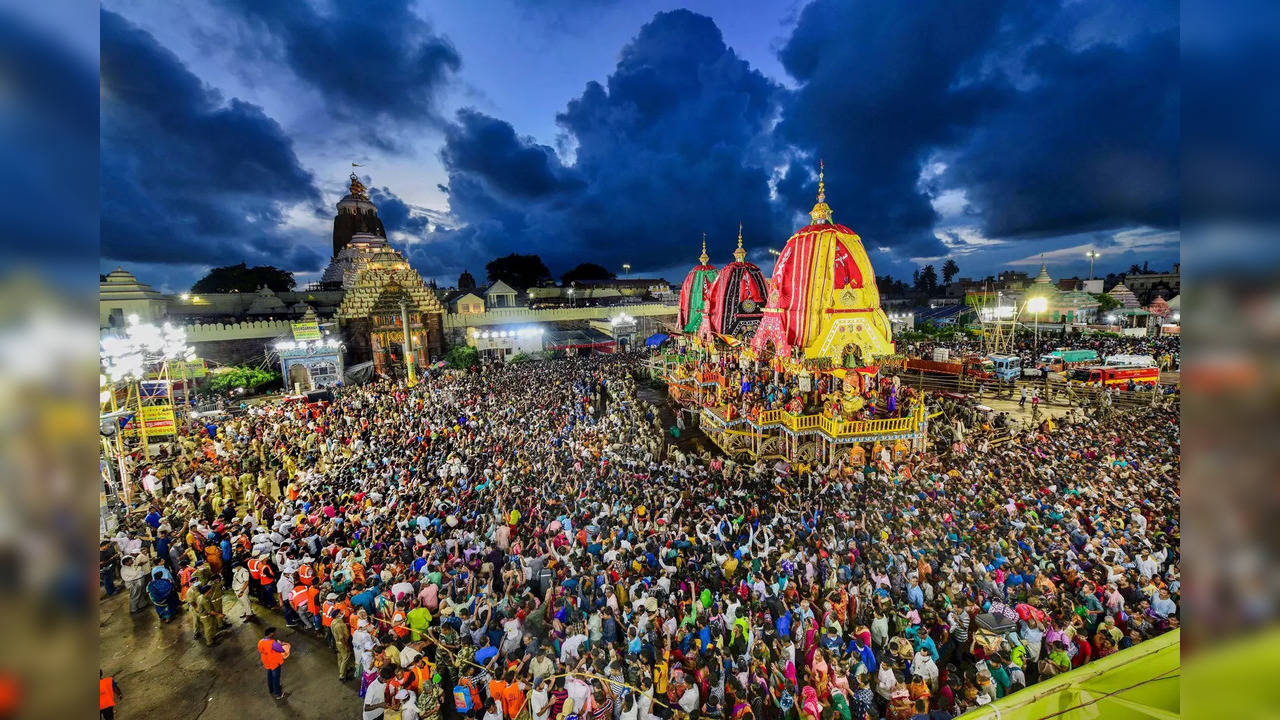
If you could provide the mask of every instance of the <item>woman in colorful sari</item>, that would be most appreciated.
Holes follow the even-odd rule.
[[[153,604],[158,617],[163,622],[168,623],[173,619],[177,608],[177,598],[174,583],[166,578],[161,570],[157,569],[153,574],[153,578],[148,584],[146,588],[147,595]]]
[[[816,690],[812,685],[807,685],[802,688],[800,708],[800,716],[801,720],[820,720],[821,708]]]

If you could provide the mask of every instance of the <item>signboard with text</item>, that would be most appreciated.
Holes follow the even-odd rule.
[[[321,335],[318,322],[316,321],[304,321],[292,324],[292,333],[295,341],[304,341],[317,340],[321,339]]]
[[[123,434],[127,437],[138,437],[138,423],[142,423],[148,438],[165,435],[173,435],[176,431],[176,423],[173,406],[167,403],[158,405],[143,406],[123,427]]]

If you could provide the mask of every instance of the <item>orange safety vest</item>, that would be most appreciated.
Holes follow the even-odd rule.
[[[307,586],[311,585],[314,580],[314,572],[310,564],[302,564],[299,568],[298,574],[300,583]]]
[[[113,677],[104,677],[100,679],[100,710],[104,710],[108,708],[114,707],[115,703]]]
[[[276,641],[269,638],[263,638],[258,641],[258,650],[265,669],[270,670],[275,669],[281,666],[284,660],[284,655],[280,652],[273,649],[272,646]]]
[[[331,616],[331,612],[334,606],[334,602],[326,600],[322,606],[322,626],[327,628],[331,626],[333,619]]]
[[[273,576],[273,571],[270,565],[266,562],[262,562],[260,568],[260,581],[261,585],[268,586],[272,585],[275,579]]]
[[[405,614],[401,611],[397,610],[391,617],[392,628],[396,635],[403,638],[409,634],[409,629],[404,626],[405,618]]]
[[[307,600],[307,587],[300,585],[293,587],[290,598],[290,603],[296,610],[300,610],[303,604],[305,604]]]
[[[252,580],[261,580],[262,561],[257,559],[250,559],[247,564]]]

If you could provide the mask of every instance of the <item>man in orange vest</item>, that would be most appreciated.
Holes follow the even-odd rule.
[[[264,606],[271,608],[275,607],[275,584],[277,580],[275,571],[269,561],[260,561],[260,568],[259,577],[261,589],[261,593],[260,600]],[[287,597],[281,599],[287,602]]]
[[[263,562],[259,557],[255,556],[248,559],[246,564],[250,573],[252,593],[256,597],[260,598],[261,575]]]
[[[290,598],[290,602],[302,621],[305,627],[311,628],[317,632],[321,632],[321,625],[320,610],[318,600],[318,590],[313,587],[299,584],[294,586]]]
[[[114,709],[117,699],[124,696],[113,677],[106,677],[100,668],[100,720],[113,720],[114,716]]]
[[[328,593],[324,601],[321,605],[320,616],[322,627],[324,628],[323,633],[330,648],[334,648],[334,643],[331,631],[336,605],[337,595],[334,593]]]
[[[275,699],[283,699],[285,695],[282,686],[281,671],[283,662],[288,658],[291,649],[289,644],[280,642],[275,638],[276,628],[269,627],[264,630],[264,637],[258,641],[258,649],[263,665],[267,672],[267,678],[268,690]]]
[[[298,567],[298,580],[300,584],[308,586],[314,584],[315,575],[314,570],[309,561],[310,557],[304,557],[302,564]]]

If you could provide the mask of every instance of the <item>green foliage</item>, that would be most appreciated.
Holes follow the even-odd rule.
[[[913,276],[916,291],[931,293],[937,289],[938,285],[938,278],[936,270],[932,264],[928,264],[918,271],[917,275]]]
[[[294,289],[296,282],[292,273],[272,266],[256,266],[249,269],[244,262],[236,265],[213,268],[207,275],[196,282],[191,288],[191,292],[198,293],[256,292],[260,287],[265,286],[275,292],[286,292]]]
[[[530,354],[521,352],[514,355],[506,361],[509,364],[518,364],[536,361],[538,358]]]
[[[473,347],[466,345],[458,345],[449,349],[444,358],[447,366],[456,369],[467,369],[477,364],[478,360],[478,351]]]
[[[242,388],[251,393],[260,391],[273,385],[281,384],[281,373],[247,366],[238,366],[226,371],[214,374],[209,382],[210,389],[217,392],[226,392]]]
[[[948,258],[942,266],[942,281],[944,285],[950,284],[959,270],[958,266],[954,260],[955,259]]]
[[[1101,314],[1117,308],[1121,307],[1121,302],[1112,296],[1104,293],[1091,293],[1090,295],[1099,302],[1098,312]]]
[[[490,282],[502,281],[516,289],[525,289],[537,286],[544,281],[551,279],[550,271],[540,257],[535,254],[526,255],[514,253],[503,257],[495,259],[486,264],[486,271]]]
[[[582,263],[565,273],[561,279],[563,284],[568,285],[574,282],[579,281],[611,280],[616,278],[616,274],[604,267],[595,263],[588,262]]]

